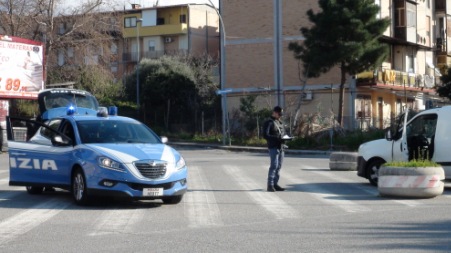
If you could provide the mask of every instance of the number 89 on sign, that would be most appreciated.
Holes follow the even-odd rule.
[[[5,79],[1,78],[0,76],[0,85],[1,83],[3,87],[4,86],[6,91],[19,91],[20,89],[21,83],[20,79],[15,79],[9,78]],[[5,82],[3,85],[3,79]]]

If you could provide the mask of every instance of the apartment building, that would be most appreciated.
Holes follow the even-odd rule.
[[[111,74],[115,79],[120,80],[124,72],[121,65],[122,59],[123,38],[122,35],[122,12],[98,12],[85,15],[59,16],[54,19],[54,27],[52,31],[47,31],[46,36],[41,37],[45,44],[51,43],[51,51],[49,51],[46,59],[49,72],[53,72],[59,75],[55,78],[67,81],[75,80],[72,74],[79,73],[70,71],[73,68],[78,68],[82,66],[95,66],[99,65],[104,66],[106,70],[110,70]],[[50,75],[47,84],[55,82]]]
[[[427,107],[436,106],[443,101],[435,93],[434,87],[438,84],[438,80],[441,75],[439,69],[436,52],[437,44],[436,36],[438,32],[435,1],[429,0],[413,1],[407,0],[376,0],[381,9],[379,16],[391,19],[391,25],[385,32],[382,41],[389,45],[390,53],[385,62],[375,72],[358,74],[356,83],[357,95],[355,103],[356,120],[360,126],[375,126],[380,128],[387,127],[392,119],[407,107],[417,110],[421,110]]]
[[[451,67],[451,2],[444,0],[435,0],[436,29],[436,33],[437,65],[443,73],[449,65]]]
[[[201,56],[205,54],[217,59],[219,55],[219,17],[213,7],[205,4],[183,4],[185,5],[167,6],[157,6],[149,8],[140,8],[139,5],[133,5],[133,10],[127,10],[123,16],[123,35],[124,39],[123,58],[123,63],[127,73],[132,72],[136,65],[137,61],[143,58],[157,58],[166,55],[188,54]]]
[[[102,65],[107,67],[116,80],[120,80],[134,71],[138,60],[145,58],[158,58],[164,55],[189,54],[200,56],[206,54],[217,60],[219,53],[219,19],[217,13],[213,7],[203,4],[191,4],[171,6],[157,6],[149,8],[140,8],[138,4],[133,4],[131,9],[120,11],[98,13],[82,16],[68,16],[58,17],[55,21],[55,28],[52,32],[53,36],[63,38],[58,40],[58,44],[48,57],[48,63],[51,68],[68,69],[82,65],[89,66]],[[91,21],[91,26],[84,26],[69,36],[65,36],[74,24],[78,25]],[[70,79],[71,71],[66,71],[65,79]]]
[[[278,104],[286,107],[288,117],[293,116],[302,96],[301,113],[320,113],[325,116],[337,114],[340,73],[338,67],[317,78],[303,79],[302,74],[302,64],[295,60],[292,52],[288,50],[288,45],[292,40],[302,43],[303,39],[299,29],[311,25],[305,11],[312,9],[316,12],[320,11],[317,0],[244,0],[238,1],[224,0],[219,2],[226,32],[224,89],[228,89],[227,98],[228,110],[233,111],[239,107],[239,98],[250,95],[259,95],[260,107],[270,107]],[[380,17],[388,17],[393,21],[384,34],[382,41],[390,46],[390,56],[377,70],[353,76],[348,76],[344,101],[343,126],[347,128],[387,127],[394,117],[407,107],[419,110],[442,101],[435,94],[434,87],[440,74],[437,68],[447,64],[438,60],[435,52],[439,41],[436,36],[439,30],[437,15],[447,16],[443,7],[444,1],[439,5],[440,0],[374,0],[381,8]]]

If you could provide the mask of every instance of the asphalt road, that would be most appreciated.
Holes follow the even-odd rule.
[[[451,189],[438,198],[422,200],[381,198],[374,187],[365,180],[357,177],[355,172],[328,171],[328,159],[324,157],[286,157],[280,183],[288,189],[284,192],[270,193],[265,191],[267,169],[269,160],[266,155],[255,153],[236,153],[220,150],[181,149],[189,167],[189,190],[182,203],[175,205],[163,205],[160,201],[124,202],[104,200],[86,208],[74,205],[68,192],[60,191],[34,196],[28,195],[22,187],[8,187],[8,154],[0,154],[0,252],[451,252]]]

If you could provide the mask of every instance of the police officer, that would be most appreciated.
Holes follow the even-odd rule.
[[[283,114],[283,110],[280,106],[276,106],[273,110],[271,118],[266,121],[263,128],[263,133],[265,140],[266,138],[270,157],[270,165],[268,175],[267,188],[267,192],[284,191],[285,189],[278,185],[279,178],[280,176],[280,172],[284,156],[284,142],[282,138],[285,134],[284,124],[281,119]]]

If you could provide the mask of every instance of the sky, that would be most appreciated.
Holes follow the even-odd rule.
[[[158,0],[158,2],[159,6],[168,5],[186,4],[189,3],[209,3],[209,1],[207,0]],[[114,0],[119,2],[121,1],[125,3],[125,5],[131,6],[129,5],[133,3],[141,4],[142,7],[152,7],[157,1],[157,0]],[[218,6],[218,1],[220,0],[211,0],[211,1],[214,5]]]
[[[103,0],[104,3],[101,9],[104,11],[115,10],[123,10],[125,5],[125,9],[131,9],[131,4],[140,4],[142,8],[148,7],[152,7],[158,2],[159,7],[160,6],[174,5],[183,4],[193,3],[202,4],[210,4],[209,0]],[[81,0],[77,1],[69,0],[61,0],[61,8],[62,6],[61,12],[64,13],[69,10],[76,7],[82,3],[93,1],[94,0]],[[219,0],[210,0],[217,8],[219,4]]]

